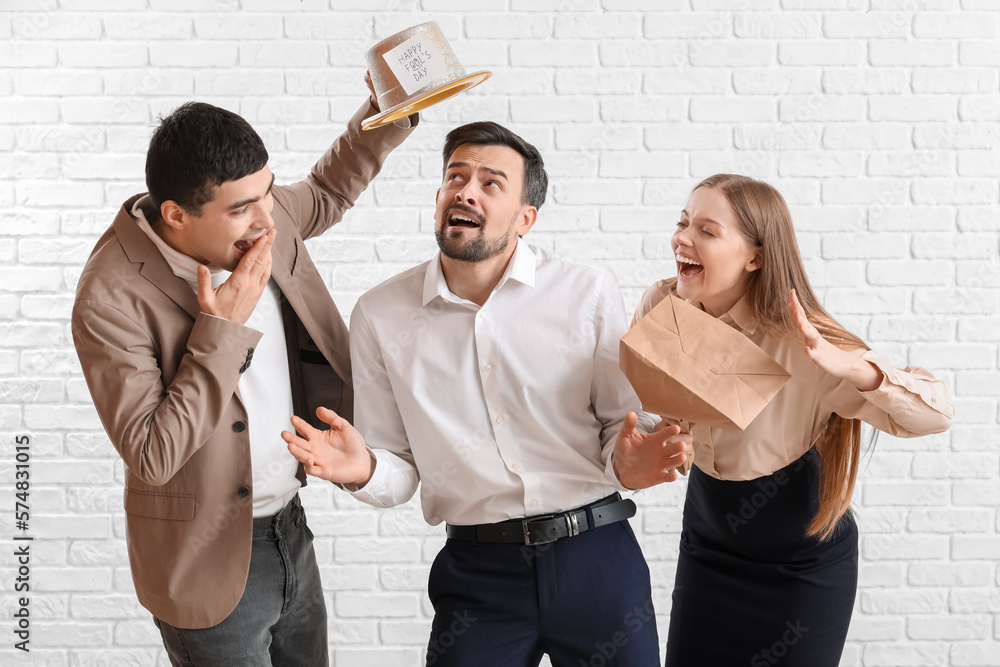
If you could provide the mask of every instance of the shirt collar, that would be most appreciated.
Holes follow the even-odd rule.
[[[519,237],[512,258],[494,291],[498,290],[510,279],[515,280],[529,287],[534,287],[537,258],[530,246]],[[428,266],[425,276],[423,288],[422,305],[425,306],[437,297],[453,302],[459,302],[464,301],[449,289],[441,265],[441,255],[440,250],[431,261]]]
[[[757,327],[757,320],[749,301],[749,294],[745,293],[732,307],[729,311],[718,317],[720,321],[725,323],[734,328],[742,331],[749,336],[755,334]],[[704,311],[704,308],[700,301],[692,303]]]

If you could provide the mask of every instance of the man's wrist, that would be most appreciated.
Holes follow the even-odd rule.
[[[626,484],[623,480],[618,467],[617,449],[612,452],[612,470],[619,484],[624,488],[628,490],[634,490]]]
[[[365,487],[371,480],[374,475],[375,470],[377,466],[377,458],[369,447],[365,448],[369,458],[369,468],[367,477],[356,485],[359,489]]]

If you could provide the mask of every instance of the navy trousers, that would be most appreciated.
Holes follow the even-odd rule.
[[[627,520],[542,545],[474,543],[449,539],[433,563],[429,579],[429,593],[435,612],[426,660],[427,667],[537,667],[543,654],[549,654],[553,667],[659,667],[659,649],[648,568]]]

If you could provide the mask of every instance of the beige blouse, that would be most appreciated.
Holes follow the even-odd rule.
[[[912,437],[942,432],[949,427],[954,411],[943,383],[926,370],[916,367],[896,368],[870,350],[860,356],[875,365],[884,375],[880,386],[873,391],[861,392],[851,382],[826,374],[806,354],[802,345],[795,340],[779,340],[760,332],[753,312],[745,296],[719,319],[740,331],[785,368],[791,378],[751,424],[744,431],[713,428],[706,425],[682,423],[693,434],[694,462],[704,473],[723,480],[748,480],[769,475],[798,459],[813,446],[833,412],[848,419],[860,419],[878,429],[897,437]],[[636,311],[633,325],[669,294],[663,280],[647,289]]]

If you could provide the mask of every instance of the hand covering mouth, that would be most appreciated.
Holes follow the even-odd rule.
[[[485,224],[485,216],[472,209],[459,205],[454,205],[445,212],[445,221],[447,226],[452,227],[479,228]]]

